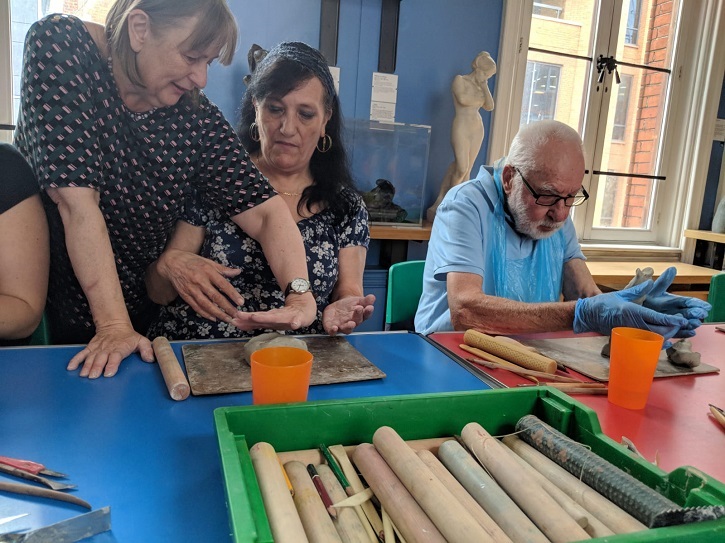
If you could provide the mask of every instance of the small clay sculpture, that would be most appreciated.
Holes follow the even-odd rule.
[[[669,360],[675,365],[693,368],[699,366],[701,362],[701,354],[697,352],[693,352],[691,348],[692,346],[690,341],[686,339],[679,340],[680,341],[673,343],[672,347],[668,348],[666,352]]]
[[[251,80],[252,75],[255,71],[256,67],[267,55],[268,51],[264,49],[260,46],[256,44],[252,44],[248,52],[247,59],[250,73],[243,77],[243,81],[246,86],[248,86]]]
[[[654,272],[653,268],[649,267],[642,268],[644,269],[637,268],[634,276],[624,288],[628,288],[636,286],[652,279]],[[610,354],[610,349],[611,335],[609,340],[603,347],[600,354],[604,357],[609,358]],[[643,303],[646,296],[642,296],[632,302],[640,305]]]

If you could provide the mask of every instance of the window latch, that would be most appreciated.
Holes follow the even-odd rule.
[[[598,82],[600,85],[603,81],[605,76],[605,70],[610,74],[614,71],[616,83],[619,84],[621,81],[617,68],[617,60],[613,56],[605,57],[600,54],[597,60],[596,64],[598,73],[599,73]]]

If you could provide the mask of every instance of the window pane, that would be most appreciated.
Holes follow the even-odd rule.
[[[13,81],[13,123],[15,123],[19,106],[20,78],[21,80],[23,47],[26,34],[31,24],[49,14],[56,13],[63,13],[75,15],[84,20],[104,24],[106,15],[115,0],[11,0],[11,18]]]
[[[525,83],[523,93],[520,126],[547,119],[554,119],[569,125],[582,134],[583,113],[586,96],[586,87],[588,83],[590,62],[561,56],[533,51],[529,51]]]
[[[646,229],[650,228],[651,211],[653,200],[653,190],[655,181],[647,179],[619,176],[605,175],[595,176],[599,182],[597,195],[595,201],[594,226],[598,228],[615,228]]]
[[[529,47],[543,49],[548,51],[592,57],[592,31],[594,27],[593,19],[597,11],[596,6],[597,2],[593,0],[561,0],[557,1],[545,0],[541,2],[534,2],[534,6],[529,41]]]

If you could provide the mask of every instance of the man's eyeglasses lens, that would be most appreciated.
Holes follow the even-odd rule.
[[[521,172],[517,167],[515,170],[519,175],[527,188],[534,197],[536,204],[549,207],[555,205],[559,200],[563,200],[566,207],[578,206],[584,203],[590,196],[582,186],[582,193],[571,196],[563,197],[556,195],[541,195],[534,191]]]

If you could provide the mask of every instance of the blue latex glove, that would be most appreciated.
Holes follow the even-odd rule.
[[[643,306],[668,315],[680,315],[688,319],[688,325],[684,326],[674,337],[684,338],[695,336],[695,329],[701,325],[711,309],[711,304],[696,298],[674,295],[666,292],[672,283],[676,275],[676,267],[670,267],[654,282],[654,286],[644,299]]]
[[[655,311],[631,302],[647,294],[654,288],[654,283],[650,280],[639,285],[623,290],[580,299],[576,302],[573,329],[575,333],[590,331],[598,332],[603,335],[609,335],[613,327],[632,327],[651,331],[662,335],[665,339],[663,349],[671,345],[668,340],[676,335],[680,329],[689,325],[688,320],[680,315],[669,315]]]

